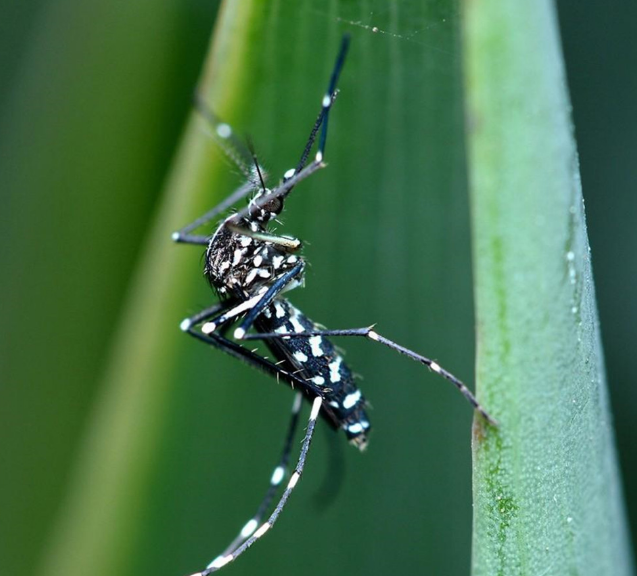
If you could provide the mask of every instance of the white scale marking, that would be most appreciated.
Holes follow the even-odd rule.
[[[297,314],[293,314],[290,318],[290,322],[292,325],[295,332],[299,333],[306,332],[305,327],[301,324],[296,315]]]
[[[356,390],[356,391],[346,396],[343,402],[343,406],[345,409],[349,409],[356,405],[356,403],[360,400],[361,396],[360,390]]]
[[[308,358],[306,354],[301,351],[295,351],[293,355],[295,359],[302,363],[307,362]]]
[[[245,236],[240,240],[240,242],[241,246],[245,247],[249,246],[252,242],[252,238]]]
[[[258,526],[257,520],[253,519],[249,520],[243,528],[240,533],[242,538],[248,538],[255,530]]]
[[[353,434],[357,434],[363,432],[363,425],[360,423],[353,423],[355,424],[350,424],[347,428],[348,431]]]
[[[341,380],[340,369],[342,361],[341,357],[337,357],[333,362],[329,364],[330,374],[330,381],[333,383],[340,382]]]
[[[241,249],[237,249],[234,251],[233,264],[234,265],[236,265],[241,261],[243,253]]]
[[[258,539],[259,538],[260,538],[271,528],[271,524],[269,522],[265,522],[254,534],[254,537]]]
[[[259,276],[263,278],[269,278],[271,275],[272,274],[268,271],[264,269],[259,269],[258,272]]]
[[[322,385],[326,382],[325,381],[324,377],[319,375],[312,378],[311,381],[318,385]]]
[[[310,416],[310,420],[316,420],[322,406],[322,398],[318,397],[313,401],[313,403]]]
[[[212,561],[207,567],[208,568],[220,568],[227,564],[231,561],[233,560],[233,556],[234,555],[230,554],[226,556],[219,556]]]
[[[293,489],[296,485],[297,484],[299,479],[300,479],[300,474],[299,476],[298,472],[294,472],[289,481],[287,487],[287,489]]]
[[[257,270],[256,269],[252,269],[248,274],[246,277],[245,282],[246,285],[250,284],[255,279],[257,274]]]
[[[285,473],[285,469],[281,466],[277,466],[273,472],[272,476],[270,481],[271,485],[276,486],[280,484],[284,477]]]
[[[280,303],[276,302],[275,305],[276,318],[283,318],[285,315],[285,310],[283,306]]]
[[[323,356],[324,353],[321,347],[322,340],[322,336],[314,336],[309,338],[309,342],[311,347],[311,349],[313,356],[318,357]]]
[[[254,256],[253,263],[256,268],[260,267],[263,261],[263,257],[260,255]]]
[[[227,320],[236,316],[254,307],[254,306],[261,298],[260,294],[247,300],[225,314],[222,320],[228,321]],[[215,331],[217,326],[216,322],[208,322],[203,325],[201,329],[204,334],[209,334]]]
[[[231,267],[231,263],[228,261],[224,261],[219,268],[220,272],[223,272]]]
[[[273,265],[275,269],[278,269],[281,265],[284,259],[284,257],[282,256],[274,256],[272,259]]]

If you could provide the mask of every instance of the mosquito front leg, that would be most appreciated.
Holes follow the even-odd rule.
[[[216,331],[221,326],[241,315],[246,314],[244,319],[234,333],[234,337],[239,340],[243,339],[246,333],[252,325],[259,314],[271,303],[273,299],[283,291],[289,284],[302,275],[304,268],[304,261],[299,261],[296,265],[280,277],[267,288],[263,287],[258,294],[242,302],[231,308],[226,310],[221,314],[204,324],[201,329],[204,334],[210,334]]]
[[[246,182],[229,196],[202,216],[172,234],[172,238],[175,242],[200,245],[207,245],[210,239],[209,236],[190,234],[196,229],[206,224],[255,190],[254,182]]]

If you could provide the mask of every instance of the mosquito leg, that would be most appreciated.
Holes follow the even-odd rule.
[[[206,576],[218,570],[227,564],[235,560],[273,527],[285,507],[290,496],[296,487],[303,472],[306,459],[314,433],[316,422],[322,406],[323,399],[317,396],[313,401],[310,415],[305,435],[298,460],[294,471],[290,478],[284,491],[275,509],[270,516],[267,521],[262,524],[232,553],[218,556],[201,572],[195,574],[192,576]]]
[[[240,315],[247,312],[245,317],[238,328],[234,331],[234,337],[239,340],[242,339],[257,317],[271,303],[273,299],[283,291],[291,282],[302,274],[304,269],[304,261],[299,261],[296,265],[280,277],[265,291],[260,293],[230,309],[202,326],[202,331],[205,335],[216,331],[219,326]]]
[[[287,474],[287,469],[294,436],[298,425],[300,412],[302,404],[302,394],[297,392],[293,403],[290,421],[287,432],[285,437],[283,449],[278,463],[274,470],[270,479],[270,484],[266,493],[254,516],[246,523],[237,536],[220,556],[226,556],[232,553],[244,542],[250,537],[263,521],[263,518],[269,509],[273,499],[279,487]]]
[[[251,334],[245,336],[245,340],[261,340],[273,338],[281,338],[287,336],[301,337],[324,336],[354,336],[363,337],[379,343],[424,365],[450,382],[456,387],[470,404],[492,425],[497,427],[498,424],[479,403],[473,394],[461,380],[443,368],[436,362],[396,343],[389,339],[379,334],[371,327],[336,330],[319,330],[288,334],[278,333]]]

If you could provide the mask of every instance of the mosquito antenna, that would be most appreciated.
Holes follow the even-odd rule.
[[[246,136],[247,147],[250,152],[257,173],[260,181],[263,192],[266,192],[266,187],[265,180],[260,167],[254,146],[254,144],[250,136]]]

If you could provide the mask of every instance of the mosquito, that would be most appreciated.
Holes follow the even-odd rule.
[[[464,384],[434,361],[400,345],[379,334],[373,326],[339,330],[326,330],[314,322],[290,302],[283,294],[303,285],[306,263],[301,254],[302,243],[299,239],[269,231],[269,225],[282,212],[286,198],[299,183],[326,166],[324,160],[330,111],[337,97],[337,85],[350,43],[350,35],[344,35],[319,112],[296,167],[289,169],[275,187],[269,189],[253,148],[249,145],[251,169],[240,162],[247,181],[221,203],[199,218],[173,234],[173,241],[205,247],[204,274],[220,298],[218,303],[184,320],[180,329],[196,338],[286,383],[296,392],[282,452],[272,474],[267,492],[256,512],[244,526],[234,540],[202,571],[192,576],[207,576],[235,560],[274,526],[301,477],[319,416],[336,430],[342,430],[349,442],[362,451],[367,445],[371,424],[366,410],[367,402],[354,380],[354,375],[329,337],[361,337],[384,345],[424,365],[453,384],[490,425],[497,425]],[[238,144],[229,125],[221,122],[203,102],[199,100],[198,108],[214,129],[216,139],[227,142],[226,153],[236,161]],[[310,402],[311,409],[299,455],[292,473],[288,478],[288,468],[293,438],[297,429],[303,398]],[[193,233],[246,197],[250,197],[246,206],[225,217],[211,236]],[[262,340],[274,358],[274,362],[242,345],[247,340]],[[275,496],[287,477],[287,484],[270,514]],[[307,162],[318,137],[318,142],[313,161]]]

